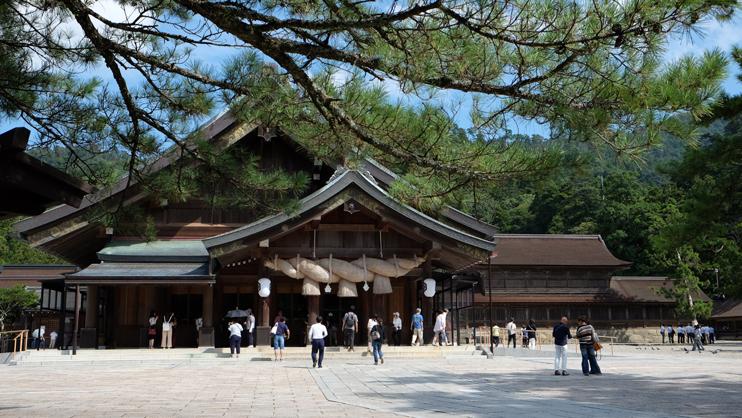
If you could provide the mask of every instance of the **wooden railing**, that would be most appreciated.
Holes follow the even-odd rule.
[[[28,350],[29,330],[14,330],[12,331],[8,331],[0,332],[0,353],[12,353],[13,358],[18,353],[23,352]]]

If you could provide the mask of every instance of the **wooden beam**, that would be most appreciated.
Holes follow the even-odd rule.
[[[374,224],[325,224],[319,223],[315,225],[313,221],[312,223],[305,225],[304,231],[311,231],[315,229],[319,231],[346,232],[375,232],[379,230],[378,226]]]

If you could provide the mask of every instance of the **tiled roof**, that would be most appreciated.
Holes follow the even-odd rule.
[[[658,290],[663,288],[668,289],[672,288],[673,284],[672,280],[667,277],[639,276],[615,276],[611,278],[611,289],[615,291],[619,297],[628,301],[655,302],[659,302],[670,303],[675,301],[663,294]],[[705,293],[701,292],[693,295],[695,300],[704,301],[709,301],[711,300]]]
[[[742,299],[729,299],[716,306],[712,315],[712,319],[720,320],[721,319],[742,318]]]

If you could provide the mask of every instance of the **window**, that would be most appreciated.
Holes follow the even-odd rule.
[[[644,319],[642,306],[638,306],[634,305],[635,306],[629,306],[629,319],[634,320],[640,320]]]
[[[592,306],[590,309],[590,313],[591,319],[596,320],[609,320],[609,308],[606,306]]]
[[[612,320],[626,320],[626,310],[625,306],[614,306],[612,307],[611,308],[611,316]]]
[[[658,306],[647,305],[645,308],[646,314],[646,319],[651,320],[656,320],[663,319],[661,313],[661,308]]]
[[[567,307],[551,307],[549,308],[548,309],[549,317],[552,321],[553,320],[561,319],[562,316],[566,316],[569,318],[571,318],[569,310]]]
[[[547,316],[548,310],[546,307],[540,306],[535,306],[537,307],[532,307],[529,309],[529,313],[530,319],[539,320],[545,320],[549,319]]]

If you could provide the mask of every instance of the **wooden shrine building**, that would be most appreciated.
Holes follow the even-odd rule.
[[[126,192],[126,205],[135,205],[154,221],[155,239],[150,241],[99,225],[89,216],[97,207],[119,201],[127,183],[126,177],[109,190],[86,195],[79,207],[63,205],[17,223],[14,228],[21,238],[76,265],[81,270],[65,275],[64,286],[85,292],[88,312],[80,323],[80,345],[90,347],[145,347],[147,322],[150,311],[173,312],[178,322],[174,332],[174,346],[223,346],[228,344],[224,317],[229,310],[251,308],[257,320],[258,344],[265,344],[275,316],[285,316],[294,336],[289,342],[304,346],[306,326],[321,314],[340,339],[340,318],[353,307],[361,319],[362,330],[368,316],[378,314],[390,325],[393,312],[399,312],[404,322],[403,341],[409,341],[409,319],[417,306],[423,309],[428,334],[432,330],[433,308],[449,307],[454,340],[463,338],[462,329],[485,324],[491,288],[498,322],[510,316],[535,318],[540,322],[550,322],[566,308],[576,313],[611,306],[641,306],[642,317],[624,326],[645,326],[649,319],[645,306],[659,303],[653,300],[637,300],[612,288],[612,275],[630,264],[612,256],[599,236],[498,235],[493,227],[455,209],[446,208],[435,218],[396,201],[386,191],[398,176],[370,158],[352,169],[317,159],[283,133],[267,135],[262,127],[238,122],[228,111],[202,128],[201,135],[228,152],[235,150],[259,157],[260,167],[305,172],[312,182],[294,211],[261,217],[249,210],[218,208],[199,198],[176,204],[155,198],[136,182]],[[168,170],[180,154],[173,151],[154,163],[153,171]],[[433,298],[425,296],[425,279],[434,279],[437,292]],[[203,327],[196,332],[196,318],[203,320]],[[269,281],[269,295],[259,289]]]

